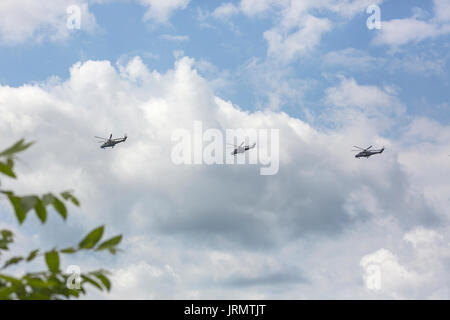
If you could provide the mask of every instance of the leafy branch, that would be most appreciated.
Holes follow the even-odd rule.
[[[0,273],[0,300],[7,299],[49,299],[78,298],[81,294],[86,294],[85,284],[89,284],[99,290],[111,290],[111,284],[106,270],[100,270],[77,274],[78,285],[74,287],[69,283],[74,280],[73,275],[65,274],[60,269],[60,254],[74,254],[81,251],[102,251],[106,250],[113,255],[120,249],[116,248],[122,240],[122,235],[115,236],[102,242],[104,231],[104,226],[100,226],[88,233],[78,244],[64,249],[53,249],[46,251],[39,249],[32,250],[25,256],[14,256],[5,261],[0,267],[0,271],[23,262],[30,263],[38,257],[43,257],[48,270],[41,272],[27,273],[19,278]],[[8,199],[12,207],[20,225],[25,221],[29,212],[34,210],[42,224],[46,223],[48,206],[52,208],[66,221],[68,213],[65,203],[71,203],[76,206],[80,206],[79,200],[74,196],[72,191],[64,191],[57,196],[51,193],[47,193],[42,196],[34,195],[18,196],[13,191],[5,190],[0,190]],[[17,176],[14,170],[14,161],[19,153],[29,148],[34,142],[27,143],[21,140],[0,153],[0,173],[15,180]],[[0,259],[2,252],[9,251],[14,239],[13,233],[9,230],[0,230]]]

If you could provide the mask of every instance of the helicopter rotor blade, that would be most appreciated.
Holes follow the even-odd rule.
[[[102,137],[96,136],[93,137],[100,139],[107,140],[109,139],[107,139]]]
[[[366,150],[362,148],[357,146],[352,146],[361,150]]]
[[[241,146],[243,145],[245,141],[242,141],[242,142],[239,147],[243,147]]]
[[[111,133],[109,139],[111,140],[112,139],[112,135]]]
[[[370,150],[368,149],[372,148],[372,145],[370,146],[366,149],[364,150]]]

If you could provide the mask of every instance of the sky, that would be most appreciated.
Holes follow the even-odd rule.
[[[0,228],[11,228],[17,236],[16,250],[27,252],[37,246],[50,249],[57,243],[71,245],[96,226],[105,224],[107,235],[123,234],[122,252],[114,256],[105,254],[64,257],[64,265],[77,265],[83,270],[106,268],[112,272],[113,290],[109,293],[91,292],[86,298],[105,299],[450,299],[450,183],[450,104],[449,76],[450,2],[446,0],[419,1],[403,0],[259,0],[216,1],[184,0],[5,0],[0,2],[0,136],[0,150],[23,138],[38,142],[17,163],[18,181],[2,179],[2,187],[23,194],[74,189],[82,208],[70,208],[66,223],[54,213],[44,226],[32,215],[19,227],[6,201],[0,201]],[[171,159],[172,133],[181,128],[192,130],[195,121],[200,121],[205,128],[228,129],[245,128],[279,130],[279,170],[275,175],[262,176],[257,165],[175,165]],[[112,150],[101,150],[93,137],[112,134],[116,137],[128,134],[128,140]],[[352,146],[386,148],[383,154],[362,160],[354,159]],[[369,28],[376,9],[380,14],[380,28]],[[42,262],[15,269],[18,274],[29,268],[43,268]]]

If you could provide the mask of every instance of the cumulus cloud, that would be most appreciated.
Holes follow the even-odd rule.
[[[71,7],[76,9],[76,13],[80,12],[80,31],[92,33],[98,28],[94,15],[89,11],[88,2],[77,0],[65,0],[45,1],[23,0],[21,1],[7,0],[0,2],[0,41],[5,44],[19,44],[31,39],[38,41],[45,41],[43,40],[58,41],[63,40],[69,37],[71,33],[75,32],[78,30],[68,28],[68,21],[75,11],[67,11]]]
[[[436,37],[446,32],[446,29],[442,29],[438,26],[424,21],[413,18],[408,19],[395,19],[388,21],[383,21],[382,24],[381,30],[377,36],[373,40],[374,44],[379,45],[400,46],[412,42],[419,42],[431,37]]]
[[[239,12],[239,10],[237,6],[232,3],[224,3],[218,7],[213,11],[212,16],[218,19],[226,19],[235,14]]]
[[[443,280],[446,278],[448,259],[450,256],[450,250],[448,246],[448,238],[443,236],[440,232],[419,227],[404,234],[403,241],[394,247],[395,252],[384,248],[378,250],[361,258],[360,264],[364,271],[367,289],[377,291],[378,296],[383,295],[390,298],[403,299],[413,298],[419,299],[425,296],[431,299],[448,299],[450,292],[450,282]],[[379,281],[377,288],[373,287],[375,281]],[[444,228],[441,232],[447,232]],[[373,279],[378,276],[380,279]]]
[[[450,33],[450,7],[447,1],[435,0],[433,2],[434,15],[435,16],[428,20],[419,19],[421,18],[413,15],[411,18],[395,19],[387,21],[382,21],[381,28],[373,40],[373,44],[378,45],[387,45],[391,47],[399,47],[411,43],[418,43],[430,38],[436,38]]]
[[[92,33],[100,29],[96,21],[95,17],[89,9],[89,5],[107,4],[118,0],[58,0],[46,1],[24,0],[17,1],[13,0],[5,0],[0,2],[0,43],[10,45],[14,45],[23,43],[29,40],[40,42],[45,41],[61,41],[69,38],[71,34],[79,31],[83,32]],[[144,15],[144,20],[153,22],[159,24],[167,24],[174,11],[185,9],[189,3],[189,0],[135,0],[147,9]],[[68,27],[75,16],[80,18],[79,30],[77,20],[77,28]]]
[[[69,221],[72,231],[56,233],[58,238],[105,223],[113,233],[125,233],[124,254],[107,262],[117,281],[112,297],[127,298],[175,298],[238,297],[242,298],[331,297],[339,291],[342,297],[367,296],[359,263],[362,256],[385,247],[385,230],[392,230],[392,236],[402,240],[405,233],[421,225],[431,230],[446,224],[445,194],[436,194],[432,197],[422,189],[423,184],[412,184],[400,159],[405,151],[401,144],[384,137],[378,123],[369,120],[370,112],[389,113],[381,104],[396,107],[398,103],[394,89],[357,84],[354,79],[343,79],[339,89],[328,90],[329,101],[338,109],[344,104],[344,97],[359,114],[359,121],[347,121],[344,126],[333,130],[314,127],[285,113],[266,110],[251,112],[241,110],[238,106],[217,96],[208,81],[199,75],[192,58],[180,57],[173,68],[164,73],[148,69],[139,57],[114,67],[109,61],[88,61],[72,66],[69,79],[16,87],[0,86],[0,134],[12,141],[25,137],[39,142],[23,156],[30,161],[27,165],[18,164],[19,184],[7,180],[5,186],[23,193],[73,188],[82,201],[82,208],[74,210]],[[260,176],[258,165],[175,165],[171,162],[172,134],[178,128],[192,129],[193,121],[202,121],[204,128],[249,128],[280,129],[280,172],[273,176]],[[348,151],[352,144],[382,143],[392,148],[381,157],[358,162]],[[117,136],[127,133],[130,139],[113,150],[100,150],[92,136],[110,134]],[[46,244],[60,227],[40,235],[39,241]],[[95,261],[72,261],[83,266],[95,265]],[[416,127],[410,134],[419,134],[423,128]],[[407,170],[415,171],[413,158]],[[443,142],[436,142],[436,148],[443,148]],[[0,148],[10,143],[3,139]],[[341,256],[348,251],[346,259]]]
[[[280,68],[278,64],[267,61],[262,61],[255,58],[250,60],[244,67],[242,73],[246,76],[247,82],[253,86],[257,102],[261,109],[269,108],[272,110],[280,110],[282,106],[289,102],[294,103],[301,101],[304,95],[316,82],[313,78],[308,80],[300,79],[292,69],[286,67]],[[261,101],[263,97],[268,101]],[[266,76],[270,74],[270,77]]]
[[[406,269],[404,266],[399,263],[397,256],[388,250],[384,249],[381,249],[373,253],[365,256],[361,260],[360,265],[367,271],[369,271],[370,267],[377,266],[380,268],[380,279],[379,290],[382,287],[389,287],[389,290],[394,291],[393,293],[397,294],[395,290],[402,285],[406,283],[415,286],[420,279],[419,275]],[[369,289],[378,289],[378,288],[370,287],[369,282],[368,283],[370,275],[365,278]],[[395,297],[400,298],[400,295]]]
[[[393,88],[387,87],[381,89],[376,86],[370,85],[360,85],[352,78],[342,78],[340,83],[338,86],[329,88],[326,91],[326,102],[334,106],[341,108],[347,108],[363,110],[365,114],[372,116],[377,116],[389,114],[392,115],[399,115],[405,112],[405,106],[399,101]]]
[[[319,45],[323,34],[332,30],[333,26],[333,22],[329,19],[317,16],[317,11],[326,11],[334,13],[347,20],[353,18],[356,14],[361,13],[370,5],[377,4],[381,4],[382,0],[373,1],[365,0],[354,0],[338,1],[334,0],[310,1],[303,1],[285,0],[281,1],[267,0],[262,1],[246,0],[241,0],[239,4],[227,3],[223,4],[215,9],[212,16],[221,19],[227,18],[240,12],[250,17],[252,17],[271,12],[274,17],[274,26],[270,29],[264,32],[264,37],[268,44],[268,57],[275,58],[284,63],[288,63],[309,53]]]
[[[241,0],[240,4],[239,5],[240,9],[246,14],[250,16],[253,16],[260,13],[264,12],[268,9],[274,4],[275,4],[275,1],[271,0],[260,0],[262,1],[254,0]]]
[[[139,0],[140,3],[145,6],[148,7],[146,12],[144,16],[144,20],[149,20],[156,23],[168,23],[170,17],[174,11],[179,10],[185,9],[189,4],[189,0]]]
[[[324,18],[317,18],[308,14],[304,19],[300,20],[297,28],[294,28],[294,32],[289,32],[289,29],[285,30],[277,28],[272,29],[264,33],[264,37],[267,41],[269,46],[268,51],[268,55],[281,59],[282,61],[289,62],[298,55],[302,55],[310,51],[318,45],[323,34],[331,29],[331,24],[329,20]]]
[[[450,4],[448,1],[444,0],[434,0],[433,2],[435,15],[435,19],[438,21],[443,22],[449,22],[450,20]]]

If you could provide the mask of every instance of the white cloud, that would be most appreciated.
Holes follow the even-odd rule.
[[[400,69],[400,70],[415,74],[428,76],[435,75],[445,75],[445,70],[446,62],[448,58],[444,56],[434,57],[429,57],[422,55],[406,55],[402,58],[397,58],[390,61],[391,62],[388,66],[391,72],[395,72]]]
[[[394,298],[402,298],[403,296],[399,291],[403,289],[404,286],[408,286],[414,287],[418,285],[421,279],[420,275],[407,269],[398,261],[398,257],[388,250],[384,249],[380,249],[373,253],[362,257],[360,264],[366,271],[369,275],[366,275],[366,286],[370,283],[370,267],[375,266],[379,268],[380,274],[380,290],[388,291],[392,296]],[[369,285],[367,289],[375,289]]]
[[[408,242],[409,242],[415,247],[417,247],[423,245],[428,245],[436,243],[438,241],[443,239],[442,235],[433,230],[426,229],[421,227],[409,232],[405,234],[403,239]]]
[[[209,82],[196,72],[194,59],[182,57],[165,74],[148,69],[138,57],[116,67],[107,61],[88,61],[73,65],[68,80],[16,87],[0,86],[0,134],[12,141],[1,140],[0,150],[14,140],[25,137],[39,142],[22,156],[28,165],[18,163],[19,183],[5,181],[4,188],[15,188],[21,193],[74,189],[82,202],[81,210],[73,209],[68,225],[56,229],[53,225],[43,227],[37,242],[54,245],[55,230],[63,230],[56,237],[67,242],[67,237],[104,223],[111,233],[124,233],[124,253],[111,260],[106,259],[70,261],[83,266],[98,265],[113,270],[116,281],[113,298],[248,298],[331,297],[368,297],[360,280],[359,260],[369,252],[386,247],[386,231],[401,241],[406,229],[422,226],[430,227],[444,225],[446,194],[436,193],[431,197],[422,190],[422,184],[411,184],[399,160],[405,152],[401,144],[383,137],[378,123],[371,122],[363,112],[357,121],[350,121],[336,130],[321,130],[284,113],[267,110],[247,112],[215,95]],[[170,162],[171,134],[177,128],[191,128],[194,120],[202,120],[205,127],[224,128],[278,128],[280,132],[280,170],[277,176],[265,177],[259,176],[259,166],[175,166]],[[359,85],[352,79],[343,79],[341,85],[345,96],[329,95],[339,111],[346,97],[355,109],[361,103],[368,103],[368,110],[381,108],[379,97],[383,103],[396,105],[398,99],[391,89]],[[380,157],[358,162],[348,151],[352,144],[379,143],[393,146]],[[129,140],[113,150],[100,150],[92,136],[110,134],[118,136],[128,132]],[[393,270],[407,270],[412,276],[419,271],[385,254]],[[439,279],[445,267],[437,261],[430,270],[431,279]],[[424,297],[444,286],[434,286],[432,290],[418,291],[416,296]],[[435,146],[445,150],[444,141]],[[412,164],[407,170],[416,171]]]
[[[291,24],[297,24],[298,18],[302,16],[312,9],[319,9],[331,11],[337,13],[342,16],[347,18],[351,18],[357,14],[364,12],[369,5],[380,5],[384,0],[321,0],[317,1],[311,0],[300,1],[290,0],[241,0],[239,4],[241,11],[249,16],[254,16],[269,11],[269,10],[281,8],[283,11],[283,19],[287,18]]]
[[[412,43],[417,43],[430,38],[435,38],[450,33],[450,7],[447,0],[434,0],[434,17],[428,20],[420,20],[417,14],[410,18],[400,19],[395,19],[387,21],[382,21],[381,28],[373,40],[374,45],[387,45],[393,47],[397,47]]]
[[[357,70],[362,70],[366,71],[380,66],[380,59],[369,55],[368,53],[352,48],[347,48],[341,50],[328,52],[323,58],[323,64],[329,66],[340,66],[346,69]]]
[[[450,212],[448,204],[450,191],[450,187],[447,177],[450,172],[448,164],[450,149],[448,142],[450,138],[450,131],[448,126],[442,126],[438,122],[425,118],[416,118],[408,127],[404,135],[403,143],[401,147],[402,151],[399,157],[399,161],[408,175],[412,184],[421,185],[427,198],[433,199],[434,207],[446,217],[450,217]],[[409,147],[413,144],[414,148]],[[426,105],[423,107],[430,107]]]
[[[226,3],[216,8],[212,15],[217,18],[224,19],[240,12],[250,17],[271,13],[274,21],[274,26],[270,29],[264,32],[264,37],[268,43],[268,57],[275,58],[284,63],[288,63],[297,58],[309,53],[319,45],[322,35],[332,30],[333,24],[330,19],[317,16],[317,11],[329,11],[335,13],[348,20],[354,17],[356,14],[364,12],[368,5],[375,4],[381,4],[383,0],[348,0],[344,1],[330,0],[322,0],[318,1],[314,0],[301,1],[289,0],[276,1],[272,0],[257,1],[253,0],[241,0],[238,6],[231,3]]]
[[[11,45],[23,43],[31,39],[38,42],[45,41],[59,41],[67,39],[70,35],[76,32],[85,32],[92,33],[99,29],[95,17],[89,10],[89,5],[98,4],[107,4],[118,0],[57,0],[47,1],[25,0],[4,0],[0,2],[0,43]],[[160,24],[168,23],[170,18],[174,11],[185,9],[189,3],[189,0],[135,0],[147,8],[144,16],[144,20],[148,20]],[[69,17],[72,17],[73,12],[68,13],[68,8],[72,6],[79,8],[81,15],[81,22],[80,29],[71,29],[67,26]]]
[[[272,5],[276,3],[276,1],[272,0],[241,0],[239,6],[243,13],[244,13],[250,16],[253,16],[257,14],[262,13],[269,9]],[[285,1],[279,1],[280,5],[281,4],[285,3]]]
[[[290,30],[275,28],[264,32],[264,37],[267,41],[269,46],[268,51],[268,55],[280,59],[285,62],[289,62],[296,57],[308,53],[318,45],[323,34],[331,29],[331,22],[327,19],[321,19],[307,14],[299,23],[292,33]]]
[[[189,40],[189,36],[185,35],[176,35],[164,34],[160,36],[163,39],[170,41],[187,41]]]
[[[449,22],[450,20],[450,5],[449,1],[443,0],[434,0],[433,3],[434,5],[435,19],[440,22]]]
[[[383,0],[346,0],[342,1],[329,1],[329,9],[349,19],[353,17],[359,13],[365,12],[368,7],[372,5],[381,5],[383,2]]]
[[[382,21],[381,29],[372,42],[378,45],[401,46],[411,42],[419,42],[431,37],[437,37],[448,31],[436,25],[420,20],[411,18],[409,19],[396,19],[388,21]]]
[[[148,8],[144,16],[144,20],[149,20],[153,22],[160,23],[168,23],[170,17],[174,11],[179,10],[185,9],[189,4],[189,0],[139,0],[140,3]]]
[[[444,280],[448,271],[446,269],[446,262],[450,256],[450,250],[442,234],[438,231],[420,227],[404,234],[403,241],[396,244],[394,249],[397,254],[393,253],[392,250],[380,249],[370,254],[363,256],[360,261],[360,265],[364,270],[363,276],[367,282],[369,290],[374,290],[370,286],[370,277],[374,275],[369,269],[374,267],[378,269],[381,281],[377,294],[386,297],[398,299],[448,299],[450,294],[450,283]],[[408,246],[403,245],[406,243],[412,244],[412,249]],[[446,232],[446,229],[442,229],[441,232]]]
[[[91,33],[98,28],[95,18],[88,8],[88,4],[80,0],[62,0],[46,1],[24,0],[19,1],[11,0],[5,0],[0,2],[0,42],[6,44],[15,44],[22,43],[31,39],[39,42],[44,40],[57,41],[63,40],[69,37],[71,33],[79,31],[76,29],[71,30],[67,26],[67,21],[70,16],[66,10],[71,6],[75,6],[79,7],[81,20],[80,31]]]
[[[272,110],[280,110],[283,105],[290,103],[299,104],[304,95],[317,82],[313,79],[303,80],[298,77],[292,69],[285,67],[281,68],[278,63],[274,63],[270,61],[261,61],[255,58],[248,61],[242,72],[245,76],[245,82],[253,86],[256,98],[258,108],[262,109],[269,108]]]
[[[326,91],[326,97],[325,99],[327,103],[340,108],[348,108],[357,109],[363,111],[366,115],[375,116],[386,114],[395,115],[399,115],[405,112],[405,107],[396,97],[395,89],[388,87],[381,89],[376,86],[370,85],[360,85],[352,78],[342,78],[340,83],[338,86],[329,88]]]
[[[323,66],[328,67],[339,67],[343,72],[347,71],[354,72],[362,71],[366,72],[371,70],[382,69],[390,73],[396,73],[399,71],[415,74],[428,76],[435,75],[443,75],[445,72],[445,68],[447,57],[443,56],[438,56],[430,52],[419,54],[410,53],[406,54],[402,53],[400,57],[393,56],[387,57],[376,57],[371,55],[367,52],[353,48],[348,48],[340,50],[327,52],[323,57]]]
[[[226,19],[238,13],[239,11],[238,7],[237,7],[232,3],[224,3],[218,7],[213,11],[212,16],[218,19]]]

